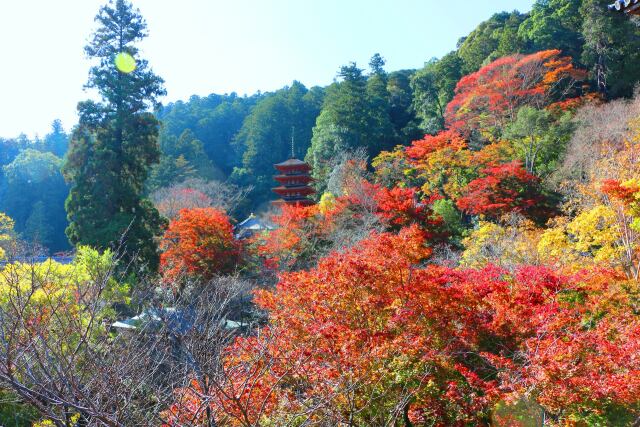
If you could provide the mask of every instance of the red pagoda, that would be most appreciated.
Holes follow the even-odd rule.
[[[290,204],[294,205],[299,204],[305,206],[313,205],[315,202],[307,197],[316,192],[309,184],[314,181],[310,174],[311,169],[310,165],[296,158],[291,158],[283,162],[273,166],[279,171],[279,175],[275,176],[275,180],[279,182],[280,186],[271,189],[281,197],[281,199],[271,202],[275,205]]]

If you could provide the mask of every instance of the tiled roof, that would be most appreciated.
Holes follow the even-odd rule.
[[[640,0],[617,0],[608,6],[609,10],[628,13],[631,14],[640,14]]]
[[[251,214],[248,218],[243,221],[236,226],[236,230],[250,229],[251,230],[268,230],[274,228],[267,224],[264,224],[262,220],[255,216],[256,215]]]
[[[300,159],[291,158],[281,163],[274,165],[277,166],[293,166],[306,165],[308,164],[303,161],[299,160]]]

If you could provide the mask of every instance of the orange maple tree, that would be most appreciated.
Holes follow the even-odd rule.
[[[442,219],[433,213],[431,206],[437,197],[421,198],[417,189],[396,187],[389,189],[377,184],[360,179],[345,190],[345,194],[324,205],[305,206],[295,205],[285,205],[272,219],[277,228],[264,235],[258,236],[255,240],[257,251],[264,259],[267,267],[276,270],[288,270],[310,257],[324,246],[331,245],[333,233],[343,228],[349,228],[362,217],[368,215],[375,217],[380,228],[387,230],[397,230],[403,227],[416,224],[430,240],[444,237],[442,229]]]
[[[513,55],[500,58],[485,66],[476,72],[463,77],[457,84],[453,100],[447,105],[445,118],[447,128],[454,130],[468,138],[474,135],[483,139],[496,128],[503,128],[505,124],[513,120],[519,108],[524,105],[528,105],[542,108],[554,101],[560,101],[575,94],[577,87],[576,83],[586,78],[586,71],[575,68],[570,57],[562,57],[560,50],[546,50],[527,55]]]
[[[485,168],[481,172],[483,176],[470,182],[457,202],[457,206],[462,210],[474,215],[480,215],[492,219],[498,219],[502,216],[509,213],[520,213],[542,222],[554,213],[553,207],[547,204],[538,178],[526,171],[518,160],[509,163],[497,165]]]
[[[232,273],[238,266],[241,259],[241,243],[234,238],[232,225],[224,212],[214,208],[181,209],[176,217],[171,221],[160,243],[161,255],[161,271],[165,281],[170,282],[178,280],[184,275],[206,281],[218,274]]]
[[[633,411],[640,388],[637,354],[640,349],[640,318],[633,311],[635,300],[630,284],[614,272],[601,270],[564,276],[544,267],[523,266],[510,271],[492,265],[480,270],[453,269],[434,265],[420,266],[431,251],[425,246],[424,233],[415,225],[395,233],[375,233],[358,247],[343,253],[332,253],[311,270],[283,274],[275,290],[257,292],[256,303],[269,314],[269,324],[253,337],[239,337],[225,352],[223,365],[227,375],[204,388],[200,383],[178,390],[175,403],[167,414],[168,425],[177,425],[196,416],[202,416],[206,407],[220,425],[249,426],[263,423],[281,425],[299,418],[336,425],[350,421],[358,425],[382,425],[395,417],[416,425],[464,425],[485,423],[495,402],[533,395],[546,411],[560,418],[601,412],[612,404]]]

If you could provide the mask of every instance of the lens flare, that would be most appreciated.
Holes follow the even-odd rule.
[[[123,73],[128,74],[132,72],[136,69],[136,62],[132,55],[125,52],[121,52],[116,55],[115,60],[115,65],[118,70]]]

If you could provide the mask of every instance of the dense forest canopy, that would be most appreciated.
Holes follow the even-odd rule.
[[[0,139],[0,424],[72,427],[146,425],[210,427],[301,426],[640,426],[640,90],[640,27],[636,17],[609,9],[607,0],[536,0],[530,12],[497,12],[460,40],[455,49],[440,58],[427,58],[422,69],[387,70],[383,54],[373,53],[368,64],[338,64],[334,81],[326,87],[307,87],[297,80],[278,90],[246,96],[213,94],[161,106],[164,83],[141,55],[138,44],[148,35],[145,19],[127,0],[111,0],[97,12],[98,27],[84,48],[92,63],[87,86],[98,90],[101,99],[78,103],[79,123],[67,133],[57,120],[44,138]],[[280,180],[312,194],[313,203],[272,205],[275,165],[291,157],[299,159],[278,166]],[[73,250],[70,256],[36,263],[31,256]]]
[[[161,107],[155,114],[160,123],[160,162],[153,166],[145,185],[147,194],[193,178],[221,181],[252,190],[235,211],[239,217],[266,207],[265,202],[274,198],[271,193],[273,165],[289,156],[292,137],[295,142],[295,155],[312,162],[318,189],[324,189],[336,152],[365,147],[370,158],[397,145],[406,145],[426,134],[435,134],[446,126],[446,106],[454,97],[456,85],[462,77],[501,57],[555,49],[572,58],[574,67],[589,72],[580,90],[598,92],[606,99],[631,96],[640,70],[640,31],[633,21],[606,11],[607,1],[538,0],[528,13],[498,12],[460,40],[456,49],[442,58],[426,60],[424,68],[413,70],[385,71],[383,57],[375,53],[367,72],[352,63],[339,67],[335,82],[329,86],[308,88],[298,81],[275,92],[243,96],[235,94],[196,96]],[[14,195],[31,191],[15,180],[9,182],[5,171],[0,174],[1,185],[0,211],[4,211],[16,219],[16,231],[28,240],[43,235],[38,241],[53,252],[70,248],[62,235],[66,226],[64,218],[51,222],[42,230],[35,230],[38,214],[34,203],[23,203],[30,208],[20,209]],[[25,137],[0,140],[0,162],[3,167],[13,162],[22,150],[31,149],[51,153],[60,158],[65,155],[69,137],[56,121],[44,139],[29,140]],[[50,196],[37,209],[49,210],[47,203],[59,204],[63,197]],[[56,193],[69,191],[61,181],[51,177]],[[31,231],[26,230],[27,219],[33,215]]]

